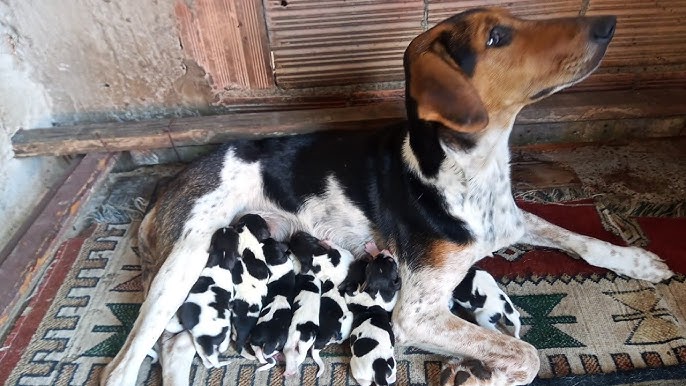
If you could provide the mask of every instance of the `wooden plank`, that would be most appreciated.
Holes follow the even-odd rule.
[[[179,25],[179,35],[185,53],[202,67],[210,76],[212,89],[215,94],[230,89],[266,89],[274,86],[269,54],[267,31],[263,15],[264,13],[262,0],[197,0],[193,2],[177,1],[174,9]]]
[[[363,106],[309,110],[240,113],[212,116],[126,123],[93,124],[42,129],[20,130],[12,139],[15,156],[20,157],[40,155],[60,155],[80,153],[136,150],[215,143],[219,143],[236,138],[257,138],[269,136],[292,135],[336,128],[349,129],[374,127],[405,118],[403,101],[389,101]],[[686,90],[680,89],[664,90],[646,90],[638,92],[615,91],[557,94],[523,110],[515,123],[522,125],[554,123],[560,125],[571,122],[603,120],[642,119],[685,115]]]
[[[336,1],[306,0],[265,0],[265,13],[274,60],[276,83],[283,88],[296,88],[396,81],[404,80],[402,65],[403,52],[411,40],[421,32],[424,13],[424,0],[409,0],[390,2],[386,0],[358,0]]]
[[[14,248],[0,266],[0,306],[0,326],[10,326],[10,321],[14,319],[21,310],[21,305],[27,298],[51,261],[64,236],[70,231],[74,222],[78,217],[80,208],[86,203],[91,193],[99,187],[116,162],[118,155],[111,154],[93,154],[85,156],[57,191],[41,213],[33,222]]]

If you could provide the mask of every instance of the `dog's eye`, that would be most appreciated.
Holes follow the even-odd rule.
[[[501,47],[506,45],[510,43],[512,34],[512,30],[510,27],[502,26],[494,26],[489,33],[489,37],[486,43],[486,47]]]

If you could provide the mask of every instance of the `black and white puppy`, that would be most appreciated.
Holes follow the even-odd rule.
[[[361,260],[356,261],[350,268],[351,272],[343,286],[347,303],[354,316],[350,340],[352,355],[350,362],[352,375],[361,386],[368,386],[374,383],[378,385],[388,385],[394,383],[396,379],[396,365],[394,357],[394,350],[395,340],[391,325],[390,314],[397,300],[397,293],[401,285],[397,262],[394,256],[385,250],[380,252],[370,261],[366,263]],[[363,281],[358,281],[362,277]]]
[[[250,214],[241,217],[234,227],[238,235],[238,250],[241,257],[231,272],[235,291],[232,307],[232,337],[235,342],[237,351],[246,358],[254,359],[245,349],[250,333],[257,323],[264,300],[268,292],[269,269],[266,262],[263,247],[265,242],[270,236],[268,225],[264,219],[258,215]]]
[[[501,289],[493,277],[485,271],[472,266],[463,280],[453,291],[453,303],[450,310],[459,315],[466,313],[474,318],[474,322],[483,327],[498,331],[497,325],[502,319],[506,325],[514,326],[514,337],[520,338],[521,321],[519,312],[514,308],[510,299]]]
[[[321,302],[321,282],[314,272],[321,272],[321,266],[314,263],[314,257],[326,254],[326,247],[312,236],[304,232],[296,232],[291,238],[289,244],[291,251],[296,258],[294,262],[296,274],[296,295],[293,302],[293,318],[289,329],[288,338],[284,350],[286,365],[285,376],[291,376],[295,374],[298,368],[304,361],[308,352],[312,347],[319,332],[319,314]],[[321,259],[317,260],[321,264]]]
[[[321,242],[325,247],[325,253],[313,257],[314,266],[321,268],[316,275],[321,280],[321,300],[319,316],[319,330],[311,351],[312,357],[319,367],[317,378],[323,374],[325,366],[319,354],[324,347],[330,344],[341,343],[349,337],[352,326],[353,315],[348,308],[344,297],[338,288],[346,278],[350,265],[354,259],[352,253],[329,241],[325,240]]]
[[[215,232],[212,239],[208,261],[201,275],[192,288],[187,298],[165,329],[174,334],[186,330],[190,332],[197,352],[206,368],[210,368],[226,365],[228,361],[219,362],[218,356],[228,349],[230,342],[229,335],[231,324],[231,303],[233,299],[234,287],[231,272],[238,259],[239,234],[232,228],[223,228]]]
[[[265,365],[260,367],[257,371],[267,370],[276,364],[275,355],[284,349],[293,315],[291,304],[295,287],[295,278],[294,267],[291,254],[288,250],[286,244],[280,243],[272,239],[267,239],[264,244],[264,254],[270,273],[267,296],[255,328],[251,331],[250,344],[256,358]]]

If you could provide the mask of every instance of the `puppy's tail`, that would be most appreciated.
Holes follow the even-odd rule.
[[[311,355],[314,361],[317,363],[318,367],[318,371],[316,375],[317,379],[318,378],[324,373],[325,365],[320,356],[319,353],[321,350],[317,349],[313,346],[311,350]]]

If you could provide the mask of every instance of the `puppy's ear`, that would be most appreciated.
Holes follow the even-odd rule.
[[[438,122],[450,129],[464,133],[474,133],[482,130],[488,123],[488,115],[485,107],[476,90],[465,73],[451,55],[447,53],[446,48],[441,40],[436,40],[429,44],[421,45],[419,50],[411,45],[406,53],[405,60],[408,92],[408,96],[416,103],[416,117],[421,120]]]

